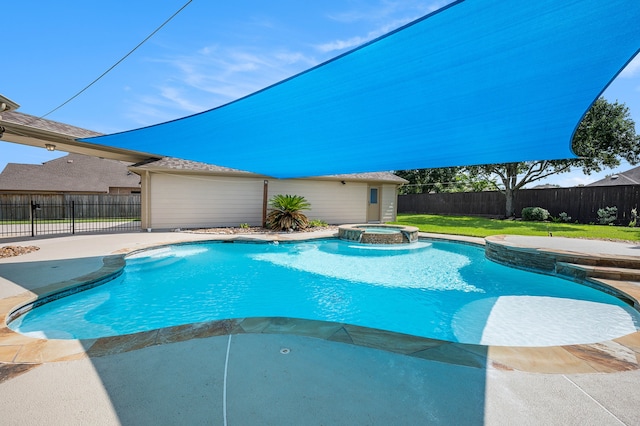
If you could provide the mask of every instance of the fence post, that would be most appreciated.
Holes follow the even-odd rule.
[[[35,235],[35,220],[36,204],[31,199],[31,236],[34,237]]]
[[[72,224],[72,233],[74,236],[75,232],[75,202],[73,199],[71,202],[71,206]]]

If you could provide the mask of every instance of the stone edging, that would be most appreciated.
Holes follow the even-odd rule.
[[[590,265],[595,267],[607,265],[634,267],[640,264],[640,258],[633,258],[629,256],[615,255],[595,255],[566,251],[515,246],[505,240],[505,235],[486,237],[485,255],[488,259],[508,266],[544,274],[553,275],[592,287],[610,294],[633,306],[636,310],[640,310],[640,286],[633,285],[623,280],[600,279],[591,277],[579,268],[571,268],[566,264],[573,263],[580,265]]]

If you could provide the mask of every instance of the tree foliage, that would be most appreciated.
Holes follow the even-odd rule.
[[[453,187],[452,182],[455,182],[456,177],[461,168],[459,167],[452,167],[448,168],[428,169],[417,169],[396,171],[395,174],[409,181],[410,183],[401,187],[401,193],[405,194],[437,192],[450,192]]]
[[[516,192],[528,184],[555,174],[568,172],[573,168],[581,168],[586,175],[608,168],[612,168],[620,165],[622,158],[634,165],[640,161],[640,137],[636,134],[634,121],[631,119],[628,107],[617,102],[610,103],[601,97],[592,106],[587,112],[577,128],[572,141],[572,149],[581,158],[561,160],[525,162],[477,166],[472,169],[480,175],[494,175],[498,177],[500,184],[496,187],[504,193],[506,198],[505,215],[509,217],[515,216],[514,201]]]
[[[394,173],[410,182],[400,188],[400,194],[431,193],[456,192],[477,192],[495,188],[495,183],[467,172],[464,167],[452,167],[448,168],[426,169],[399,170]]]
[[[572,141],[572,149],[581,158],[561,160],[549,160],[475,166],[462,168],[458,167],[445,169],[431,169],[429,173],[424,175],[431,177],[446,176],[454,170],[457,177],[446,179],[454,182],[463,173],[467,178],[480,183],[487,189],[496,189],[504,192],[506,201],[505,216],[510,217],[515,215],[514,202],[516,192],[528,184],[545,178],[555,174],[568,172],[575,168],[580,168],[586,174],[620,166],[622,158],[634,166],[640,161],[640,137],[636,134],[634,121],[631,119],[628,107],[617,102],[611,103],[600,97],[587,112],[577,128]],[[404,176],[399,172],[396,173],[413,183],[412,179]],[[410,171],[419,176],[419,171]]]
[[[578,160],[569,160],[572,166],[582,167],[584,173],[598,172],[605,168],[612,168],[620,165],[621,158],[634,165],[640,162],[640,137],[636,134],[634,121],[631,119],[628,107],[624,104],[619,104],[618,102],[610,103],[601,97],[593,104],[576,130],[572,143],[574,152],[582,158]]]

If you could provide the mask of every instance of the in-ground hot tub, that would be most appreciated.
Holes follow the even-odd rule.
[[[339,239],[368,244],[403,244],[412,243],[418,241],[418,235],[419,231],[417,227],[395,225],[373,224],[355,224],[351,225],[345,225],[339,226]]]

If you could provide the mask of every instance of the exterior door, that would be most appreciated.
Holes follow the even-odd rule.
[[[380,222],[380,201],[381,187],[371,186],[368,189],[368,201],[367,222]]]

